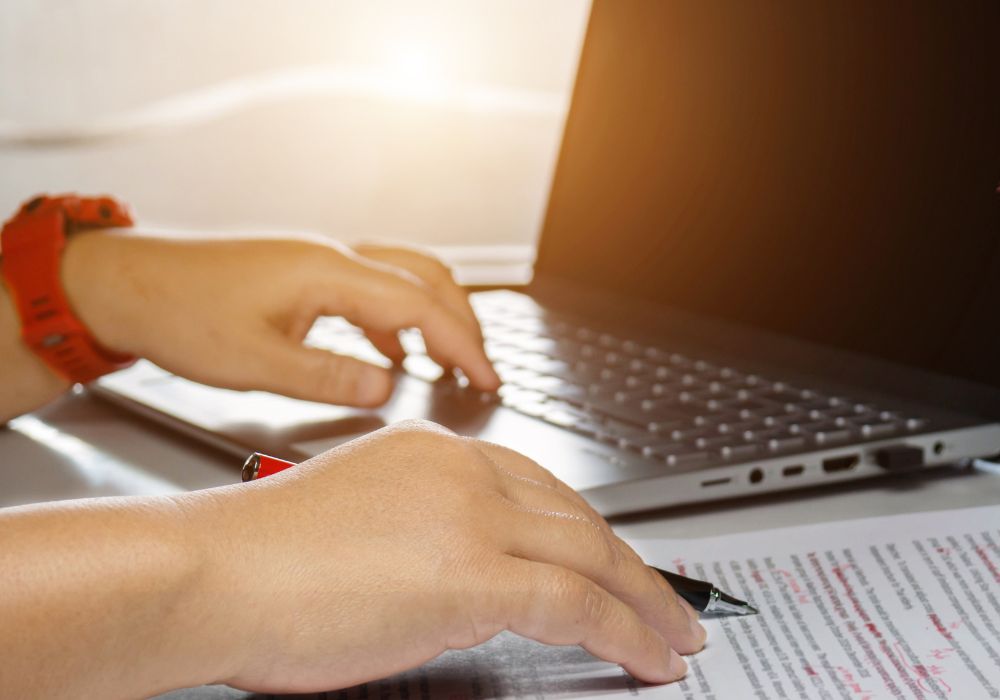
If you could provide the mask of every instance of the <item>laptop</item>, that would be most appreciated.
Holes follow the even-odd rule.
[[[477,292],[472,298],[504,386],[497,395],[479,394],[429,361],[417,334],[404,334],[409,356],[392,400],[375,412],[195,385],[145,362],[96,382],[100,395],[233,453],[235,475],[243,457],[255,450],[300,460],[396,420],[420,417],[520,450],[553,471],[606,515],[853,480],[1000,454],[1000,60],[1000,5],[994,2],[842,3],[598,0],[594,2],[530,286]],[[339,319],[321,318],[306,341],[335,351],[378,357],[358,332]]]

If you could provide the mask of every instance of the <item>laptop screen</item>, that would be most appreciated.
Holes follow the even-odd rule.
[[[540,245],[536,274],[564,279],[1000,387],[1000,3],[990,0],[955,3],[852,0],[848,2],[657,0],[595,0]]]

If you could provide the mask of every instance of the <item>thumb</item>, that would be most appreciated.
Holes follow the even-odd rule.
[[[374,407],[383,404],[388,398],[392,389],[392,378],[388,370],[352,357],[334,354],[327,351],[297,344],[285,338],[275,338],[266,359],[266,377],[261,377],[268,390],[295,398],[341,405],[363,407]]]

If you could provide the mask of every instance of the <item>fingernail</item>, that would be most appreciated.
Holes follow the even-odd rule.
[[[374,367],[363,367],[356,385],[356,395],[357,403],[364,406],[378,406],[386,400],[391,388],[391,379],[386,371]]]
[[[688,663],[675,651],[671,649],[668,670],[668,671],[673,679],[676,680],[682,678],[688,672]]]
[[[500,387],[502,383],[502,381],[491,363],[487,362],[486,367],[486,373],[484,377],[485,381],[483,388],[483,390],[494,391]]]

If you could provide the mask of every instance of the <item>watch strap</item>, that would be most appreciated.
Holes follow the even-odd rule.
[[[87,383],[103,375],[132,364],[136,359],[129,355],[111,351],[101,346],[74,313],[64,291],[60,275],[61,256],[68,233],[79,229],[132,226],[133,221],[126,207],[110,197],[86,198],[73,195],[60,196],[38,196],[26,202],[4,226],[0,238],[0,268],[21,320],[21,335],[26,344],[56,373],[72,382]]]

